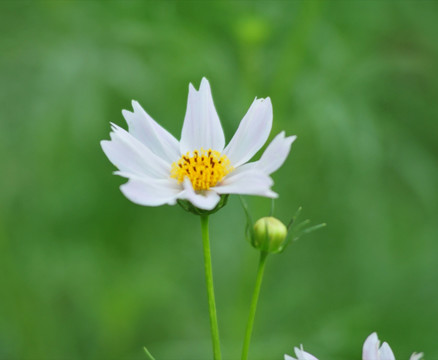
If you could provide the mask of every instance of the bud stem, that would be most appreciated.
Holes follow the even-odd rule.
[[[203,245],[204,257],[205,274],[209,309],[210,321],[210,325],[212,341],[213,348],[214,360],[221,360],[221,355],[219,333],[215,300],[214,291],[212,269],[211,256],[209,236],[209,219],[208,215],[200,215]]]
[[[260,254],[260,258],[257,273],[256,281],[252,299],[251,303],[249,316],[246,330],[241,359],[243,360],[247,360],[248,354],[251,338],[254,322],[258,300],[260,292],[266,261],[269,252],[261,251]]]

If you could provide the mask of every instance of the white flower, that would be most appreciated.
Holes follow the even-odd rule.
[[[190,201],[195,207],[205,210],[213,210],[223,194],[243,194],[264,196],[273,198],[279,196],[271,190],[273,182],[269,175],[278,169],[284,162],[296,136],[286,137],[283,131],[275,137],[258,161],[247,163],[266,142],[272,127],[272,107],[270,99],[255,99],[239,126],[234,136],[226,147],[224,134],[214,105],[208,80],[203,78],[198,92],[190,83],[187,107],[180,142],[150,117],[136,101],[132,102],[133,112],[123,110],[122,112],[128,124],[129,132],[112,123],[111,141],[101,141],[103,150],[109,159],[119,170],[115,174],[128,178],[128,182],[120,187],[126,197],[135,203],[148,206],[157,206],[165,204],[174,205],[178,199]]]
[[[297,357],[296,359],[286,354],[284,356],[284,360],[318,360],[317,358],[310,354],[304,351],[302,346],[301,344],[301,349],[296,347],[294,348],[295,354]]]
[[[363,360],[395,360],[395,357],[389,345],[385,341],[380,347],[380,342],[376,333],[375,332],[368,336],[363,346]],[[410,360],[420,360],[424,354],[420,353],[418,354],[414,353],[410,356]]]
[[[380,342],[378,338],[377,333],[374,332],[367,338],[363,346],[363,360],[395,360],[394,354],[388,344],[385,341],[380,347]],[[284,356],[284,360],[319,360],[312,355],[304,351],[302,345],[300,349],[296,347],[294,348],[297,359],[285,354]],[[413,353],[410,358],[410,360],[421,360],[423,357],[423,353]]]

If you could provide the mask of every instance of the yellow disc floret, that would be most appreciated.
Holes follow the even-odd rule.
[[[171,177],[177,179],[178,183],[182,183],[185,177],[189,178],[195,191],[196,190],[207,190],[211,187],[214,187],[222,178],[233,170],[233,169],[227,156],[211,149],[205,151],[202,147],[200,151],[196,150],[192,152],[188,152],[177,161],[172,164]]]

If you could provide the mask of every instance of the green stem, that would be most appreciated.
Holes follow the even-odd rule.
[[[246,330],[241,359],[243,360],[247,360],[248,354],[251,338],[254,322],[258,300],[260,292],[264,271],[268,252],[261,251],[259,263],[257,273],[256,282],[251,303],[249,316]]]
[[[210,321],[210,325],[212,341],[213,348],[214,360],[221,360],[221,355],[218,324],[214,292],[212,269],[211,256],[209,236],[209,230],[208,226],[209,220],[208,215],[201,215],[201,224],[204,256],[205,272],[208,300]]]

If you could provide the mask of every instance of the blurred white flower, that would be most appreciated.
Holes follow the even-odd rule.
[[[282,132],[275,137],[258,161],[247,163],[265,143],[271,130],[273,114],[270,99],[255,99],[240,124],[234,136],[226,147],[224,133],[214,105],[208,80],[203,78],[198,92],[190,83],[187,107],[180,142],[150,117],[136,101],[132,102],[133,112],[123,110],[123,114],[128,124],[129,132],[112,123],[111,140],[101,142],[103,150],[108,158],[119,170],[115,174],[128,178],[128,182],[120,187],[126,197],[135,203],[146,206],[173,205],[178,199],[190,201],[195,207],[205,210],[211,210],[215,208],[223,194],[243,194],[264,196],[273,198],[279,196],[271,190],[273,182],[269,175],[278,169],[284,162],[296,137],[292,136],[288,137]]]
[[[310,354],[304,351],[302,346],[301,344],[301,348],[297,348],[297,347],[294,348],[295,354],[297,357],[296,359],[286,354],[284,356],[284,360],[318,360],[317,358]]]
[[[363,346],[363,360],[395,360],[395,357],[389,345],[385,341],[380,347],[380,342],[376,333],[375,332],[368,336]],[[416,354],[418,353],[413,353],[410,358],[410,360],[420,360],[423,355],[422,353]]]
[[[380,347],[380,342],[376,333],[375,332],[368,336],[363,346],[363,354],[362,356],[363,360],[395,360],[394,354],[388,344],[385,341]],[[318,360],[317,358],[310,354],[304,351],[302,345],[300,349],[296,347],[294,349],[297,357],[296,359],[288,355],[284,354],[284,360]],[[421,360],[423,357],[423,353],[413,353],[410,358],[410,360]]]

